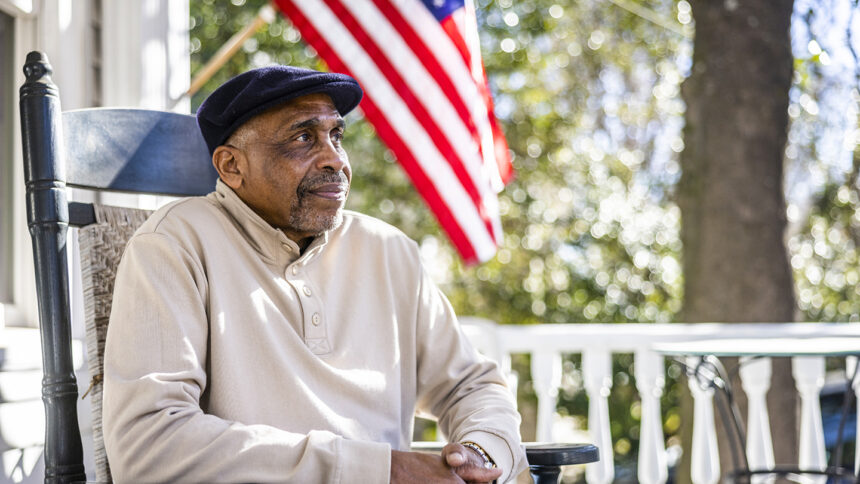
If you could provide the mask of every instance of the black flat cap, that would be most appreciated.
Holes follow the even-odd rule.
[[[325,93],[331,97],[336,108],[341,115],[345,115],[357,106],[362,97],[363,93],[357,81],[349,76],[337,73],[327,73],[289,66],[269,66],[248,71],[230,79],[214,91],[201,105],[196,114],[199,127],[211,154],[217,146],[223,144],[232,133],[252,117],[270,108],[295,98],[316,93]]]

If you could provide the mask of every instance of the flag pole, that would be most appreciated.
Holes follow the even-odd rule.
[[[242,30],[233,35],[195,75],[192,80],[189,88],[184,95],[188,96],[192,96],[237,52],[239,48],[265,24],[271,23],[275,18],[275,11],[270,4],[265,4],[258,12],[253,21]]]

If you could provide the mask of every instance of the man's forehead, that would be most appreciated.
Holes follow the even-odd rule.
[[[237,131],[256,137],[260,140],[278,141],[292,131],[299,129],[312,129],[322,127],[345,127],[343,119],[329,96],[325,94],[312,94],[294,99],[269,109],[251,119]]]
[[[283,104],[274,107],[262,113],[258,116],[261,121],[275,122],[279,124],[291,124],[302,119],[321,118],[330,118],[338,120],[342,119],[331,98],[327,94],[319,93],[299,97],[291,100]]]
[[[285,113],[302,111],[308,109],[318,109],[330,111],[340,116],[332,99],[328,94],[322,93],[315,93],[291,99],[279,107]]]

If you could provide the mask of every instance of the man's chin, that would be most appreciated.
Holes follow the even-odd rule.
[[[339,209],[334,215],[318,215],[310,217],[294,217],[291,221],[291,229],[295,231],[310,234],[315,237],[323,234],[323,233],[337,229],[343,222],[343,217],[342,210]]]
[[[335,230],[341,226],[343,222],[343,215],[341,210],[338,210],[335,216],[331,217],[326,227],[320,234],[324,232],[331,231]]]

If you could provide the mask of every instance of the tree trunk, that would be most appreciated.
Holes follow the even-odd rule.
[[[793,322],[796,313],[792,276],[785,246],[786,215],[783,187],[783,155],[787,134],[788,95],[793,72],[793,60],[790,48],[790,24],[793,0],[690,0],[696,28],[691,74],[681,88],[686,105],[685,148],[681,155],[682,175],[678,189],[678,202],[682,216],[681,235],[684,249],[683,266],[685,280],[683,322]],[[777,463],[797,463],[796,395],[788,361],[774,361],[772,385],[768,400]],[[717,415],[723,476],[733,468],[726,433]],[[739,382],[735,381],[735,395],[745,401]],[[744,419],[746,401],[739,402]],[[737,362],[727,361],[728,369]]]

